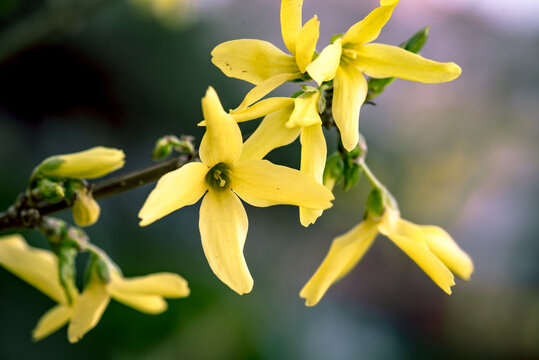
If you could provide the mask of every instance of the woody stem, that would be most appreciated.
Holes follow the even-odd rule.
[[[175,170],[192,161],[196,160],[198,154],[184,154],[158,164],[139,170],[90,184],[86,187],[92,192],[94,199],[100,199],[116,195],[139,187],[157,180],[166,173]],[[45,201],[39,202],[36,204],[30,204],[26,195],[21,194],[14,205],[4,212],[0,212],[0,231],[18,228],[32,228],[38,223],[42,216],[57,212],[71,207],[73,203],[72,199],[65,199],[56,203],[52,203]]]

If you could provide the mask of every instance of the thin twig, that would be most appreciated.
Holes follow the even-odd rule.
[[[88,189],[92,192],[94,199],[101,199],[131,190],[155,181],[165,174],[178,168],[196,159],[196,154],[184,154],[150,167],[88,185]],[[6,211],[0,213],[0,231],[18,228],[31,228],[36,224],[41,216],[60,211],[71,207],[73,202],[64,200],[57,203],[52,203],[44,201],[39,203],[34,206],[29,206],[26,197],[21,195],[15,205],[11,207]]]

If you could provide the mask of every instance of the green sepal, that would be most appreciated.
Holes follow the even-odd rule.
[[[323,177],[323,182],[324,184],[328,183],[330,179],[335,179],[335,184],[340,181],[343,175],[344,164],[342,159],[339,153],[335,152],[327,158],[326,163],[324,170]]]
[[[56,253],[58,258],[58,262],[59,278],[60,284],[64,290],[69,303],[72,304],[74,297],[73,291],[75,287],[76,271],[75,265],[75,261],[78,251],[78,249],[72,245],[68,244],[69,245],[61,245]]]
[[[337,40],[344,37],[344,33],[339,33],[341,34],[336,34],[332,36],[330,40],[330,44],[332,44]]]
[[[85,271],[84,278],[84,286],[87,286],[92,280],[94,276],[96,276],[105,283],[108,283],[110,280],[110,273],[109,266],[106,261],[101,258],[97,253],[91,251],[91,255],[87,266]]]
[[[379,217],[382,215],[385,208],[384,203],[384,198],[383,192],[378,188],[376,187],[372,189],[367,198],[367,210],[368,214],[375,217]]]
[[[347,191],[355,185],[357,184],[362,174],[363,169],[362,171],[361,165],[360,167],[359,164],[351,162],[345,162],[344,171],[344,180],[343,191]]]
[[[35,172],[39,173],[42,172],[50,171],[58,169],[60,166],[65,160],[64,160],[59,157],[54,156],[46,159],[36,168]]]
[[[65,195],[65,189],[62,182],[54,181],[47,178],[40,178],[36,180],[36,181],[34,186],[31,191],[32,198],[40,200],[45,200],[51,203],[57,203],[64,199]]]
[[[304,92],[303,90],[299,90],[297,91],[290,96],[292,98],[296,98],[303,94]]]

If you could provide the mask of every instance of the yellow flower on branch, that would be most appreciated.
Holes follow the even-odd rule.
[[[101,253],[101,259],[105,259],[109,278],[104,280],[98,273],[96,268],[91,270],[90,279],[84,290],[73,305],[68,330],[68,338],[70,342],[77,342],[89,331],[97,325],[111,298],[138,311],[149,314],[159,314],[165,311],[168,307],[164,298],[178,298],[187,297],[190,292],[186,281],[177,274],[169,273],[157,273],[138,277],[124,278],[119,270],[108,258],[105,254]]]
[[[447,294],[451,294],[451,286],[455,285],[453,273],[465,280],[469,279],[473,270],[473,263],[469,256],[456,244],[449,234],[439,227],[435,226],[422,226],[414,224],[401,218],[397,210],[386,207],[386,211],[380,219],[369,217],[345,234],[334,239],[327,255],[315,273],[300,292],[300,297],[305,298],[307,306],[313,306],[317,304],[331,285],[349,273],[361,259],[373,242],[378,233],[385,235],[405,253]]]
[[[217,46],[212,52],[212,62],[227,76],[250,82],[256,86],[247,95],[244,100],[236,110],[241,111],[260,99],[285,82],[300,79],[306,71],[307,67],[312,61],[319,35],[319,22],[316,15],[302,26],[302,10],[303,0],[282,0],[280,13],[282,37],[287,48],[292,55],[288,55],[267,41],[252,39],[242,39],[225,42]]]
[[[106,283],[93,272],[91,279],[81,295],[73,284],[69,284],[72,301],[68,301],[64,290],[60,284],[57,258],[51,251],[30,247],[20,235],[9,235],[0,239],[0,265],[27,282],[58,303],[40,318],[32,334],[34,340],[38,341],[50,335],[68,323],[68,337],[70,342],[76,342],[97,324],[111,297],[120,302],[142,312],[153,314],[161,313],[166,310],[167,305],[163,298],[176,298],[188,296],[189,292],[186,281],[178,275],[170,273],[159,273],[141,277],[125,279],[113,264],[109,262],[110,278]],[[107,256],[101,252],[102,258]]]
[[[350,151],[357,145],[359,138],[358,132],[360,108],[366,98],[368,89],[367,82],[364,75],[376,78],[394,77],[426,83],[435,83],[451,81],[458,77],[461,72],[460,67],[453,62],[443,63],[433,61],[398,47],[389,45],[372,43],[378,36],[382,28],[386,24],[399,0],[380,0],[380,6],[361,21],[352,26],[345,34],[326,47],[320,54],[306,69],[309,75],[319,84],[332,79],[334,89],[332,110],[335,122],[341,133],[342,141],[345,148]]]
[[[199,228],[204,251],[211,268],[218,278],[240,295],[251,291],[253,282],[243,255],[243,249],[247,233],[248,223],[246,212],[239,198],[254,206],[264,207],[273,205],[286,204],[321,210],[331,207],[332,194],[310,176],[299,171],[274,164],[266,160],[241,158],[243,146],[241,131],[233,117],[224,111],[215,91],[210,87],[202,101],[206,130],[199,149],[201,163],[190,163],[162,177],[146,201],[139,213],[141,227],[148,225],[176,210],[195,203],[204,196],[200,210]]]

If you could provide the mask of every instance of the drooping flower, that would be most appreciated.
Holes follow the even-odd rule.
[[[303,0],[282,0],[280,13],[282,37],[287,48],[292,55],[288,55],[267,41],[252,39],[242,39],[225,42],[217,46],[212,52],[212,62],[227,76],[250,82],[256,86],[247,95],[242,103],[236,110],[241,111],[251,104],[257,101],[285,82],[301,78],[307,67],[312,61],[319,35],[319,22],[316,15],[302,26],[302,10]]]
[[[366,98],[368,89],[367,82],[364,75],[376,78],[394,77],[426,83],[435,83],[451,81],[458,77],[461,72],[460,67],[453,62],[441,63],[433,61],[398,47],[384,44],[372,43],[378,36],[382,28],[386,24],[399,0],[380,0],[380,6],[361,21],[352,26],[345,34],[326,47],[320,54],[306,69],[309,75],[319,84],[332,79],[334,89],[332,110],[335,122],[341,133],[343,145],[349,152],[357,145],[359,137],[358,132],[360,108]]]
[[[387,208],[384,214],[379,220],[369,217],[345,234],[334,239],[327,255],[315,273],[300,292],[300,297],[305,298],[307,306],[313,306],[317,304],[331,285],[349,273],[361,259],[373,242],[378,233],[385,235],[405,253],[447,294],[451,294],[451,286],[455,285],[453,273],[463,279],[468,280],[473,272],[473,263],[469,256],[458,246],[448,233],[438,226],[422,226],[414,224],[401,218],[397,210]]]
[[[27,282],[58,303],[41,317],[32,333],[33,338],[36,342],[53,333],[68,323],[68,337],[70,342],[76,342],[97,324],[111,297],[118,301],[143,312],[154,314],[163,312],[167,306],[163,298],[175,298],[188,296],[189,292],[186,281],[178,275],[170,273],[161,273],[140,277],[125,279],[114,265],[110,265],[110,278],[107,283],[93,274],[91,280],[80,295],[74,284],[69,284],[72,299],[70,303],[60,283],[57,257],[51,251],[30,247],[20,235],[8,235],[0,239],[0,265]]]
[[[199,226],[203,248],[211,268],[218,278],[240,295],[251,291],[253,282],[243,255],[243,249],[247,233],[248,221],[244,208],[239,198],[254,206],[263,207],[280,204],[286,204],[321,210],[329,208],[333,199],[331,192],[316,182],[312,177],[297,170],[273,164],[267,160],[241,158],[243,145],[241,132],[235,120],[223,110],[216,92],[210,87],[202,101],[202,105],[206,128],[199,150],[201,162],[190,163],[162,177],[146,201],[139,213],[141,227],[148,225],[176,210],[195,203],[203,197],[200,213]]]

